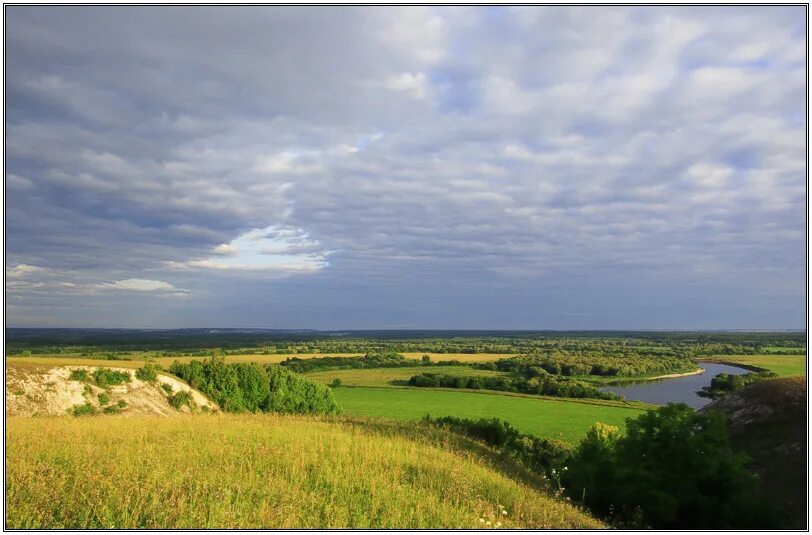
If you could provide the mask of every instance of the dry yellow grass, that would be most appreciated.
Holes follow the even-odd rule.
[[[412,425],[270,415],[198,415],[171,419],[98,417],[10,418],[7,423],[6,522],[8,528],[476,528],[501,523],[503,528],[596,528],[602,525],[582,511],[494,468],[495,461],[469,442],[449,434]]]

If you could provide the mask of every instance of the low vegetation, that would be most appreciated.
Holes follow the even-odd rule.
[[[136,378],[140,380],[149,382],[153,382],[157,380],[157,367],[153,364],[148,363],[142,367],[136,370],[135,374]]]
[[[98,368],[93,371],[90,377],[93,383],[99,387],[104,388],[121,384],[131,381],[132,377],[129,372],[113,370],[105,368]]]

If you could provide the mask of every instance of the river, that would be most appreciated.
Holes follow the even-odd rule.
[[[700,408],[710,403],[712,399],[699,396],[696,392],[709,385],[713,377],[720,373],[727,373],[733,375],[745,374],[751,371],[738,367],[716,363],[700,362],[699,367],[705,369],[704,373],[700,374],[681,377],[646,381],[625,381],[621,384],[605,386],[600,389],[624,396],[628,400],[636,400],[653,404],[680,403],[685,403],[696,409]]]

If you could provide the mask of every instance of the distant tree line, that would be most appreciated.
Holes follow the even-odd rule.
[[[692,358],[685,356],[669,356],[633,355],[613,356],[594,351],[578,353],[568,353],[533,354],[498,360],[494,362],[477,364],[476,368],[503,371],[529,378],[542,376],[548,374],[570,376],[620,376],[627,377],[689,372],[697,369],[697,364]]]
[[[279,364],[298,373],[304,373],[323,370],[346,369],[382,368],[409,367],[439,365],[446,366],[460,366],[468,364],[454,360],[434,363],[427,354],[421,359],[408,359],[398,353],[370,353],[363,356],[354,356],[350,357],[334,356],[301,359],[296,357],[288,358]]]
[[[473,389],[482,389],[559,397],[578,398],[588,398],[610,400],[619,400],[624,398],[613,393],[601,391],[593,386],[578,380],[547,374],[529,379],[518,376],[463,376],[433,373],[423,373],[411,377],[408,382],[409,386],[421,387]]]

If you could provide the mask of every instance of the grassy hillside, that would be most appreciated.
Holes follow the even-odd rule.
[[[498,469],[492,453],[472,442],[444,432],[411,425],[270,415],[198,415],[166,419],[143,417],[127,419],[100,416],[85,418],[9,418],[7,423],[6,526],[10,528],[472,528],[496,526],[497,521],[505,528],[601,528],[600,523],[567,503],[552,498],[529,474],[512,479]]]
[[[542,437],[562,439],[572,443],[579,441],[596,421],[616,426],[623,427],[625,419],[638,416],[642,412],[644,405],[626,405],[622,403],[596,400],[558,400],[534,396],[508,395],[501,393],[450,391],[429,389],[345,387],[334,389],[334,396],[346,413],[354,415],[386,417],[401,420],[418,420],[428,413],[435,417],[451,415],[466,418],[500,417],[508,421],[521,431]]]

